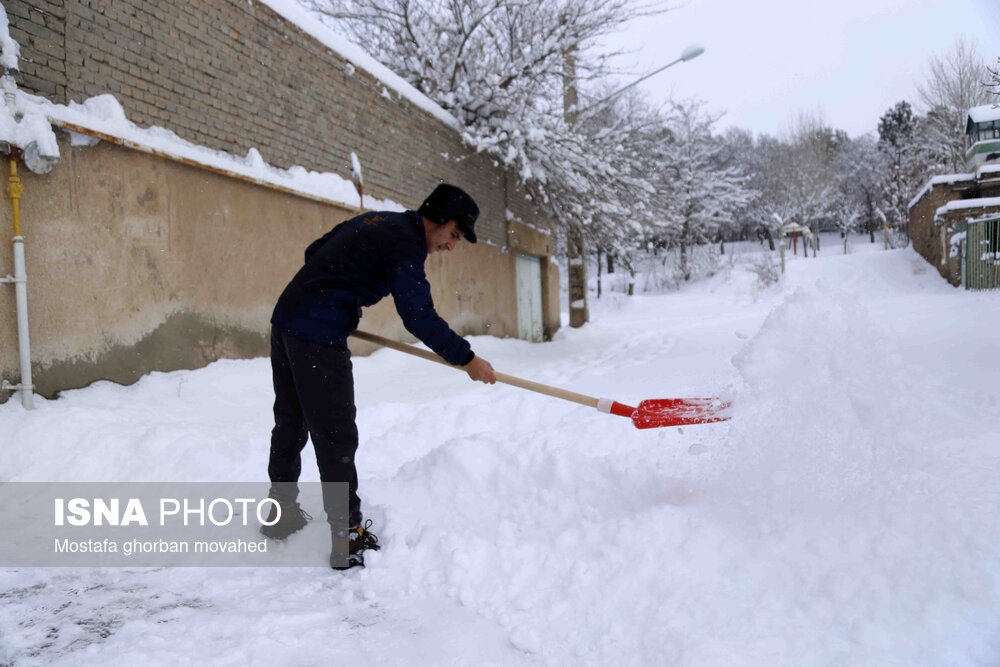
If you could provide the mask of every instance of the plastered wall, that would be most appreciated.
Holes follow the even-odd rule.
[[[103,379],[129,384],[150,371],[200,367],[218,358],[241,358],[266,355],[270,312],[278,295],[301,264],[306,245],[357,211],[296,196],[106,142],[90,147],[71,147],[65,138],[61,139],[62,162],[48,175],[38,176],[21,169],[25,193],[21,208],[26,251],[34,381],[43,396]],[[514,254],[506,245],[480,244],[461,244],[452,254],[429,257],[427,269],[439,313],[461,334],[517,335]],[[0,288],[0,378],[15,379],[18,374],[13,288]],[[404,340],[409,340],[389,298],[364,314],[363,328]],[[546,328],[558,327],[558,275],[550,265],[546,273]],[[545,256],[548,236],[524,233],[520,251]],[[0,252],[0,276],[13,272],[11,253],[7,244]],[[7,239],[11,228],[9,201],[0,204],[0,224]]]

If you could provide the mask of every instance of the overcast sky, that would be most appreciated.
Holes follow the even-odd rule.
[[[761,133],[781,134],[800,110],[814,112],[821,110],[827,123],[855,135],[875,131],[880,114],[901,99],[913,100],[931,54],[948,52],[957,38],[963,35],[975,42],[982,54],[994,65],[1000,55],[1000,0],[840,0],[820,3],[807,0],[685,0],[683,6],[656,17],[642,19],[611,42],[634,52],[626,62],[645,73],[677,58],[683,48],[692,43],[704,45],[706,52],[697,59],[674,66],[639,85],[655,100],[662,101],[672,96],[702,98],[711,110],[726,111],[719,128],[736,125]]]

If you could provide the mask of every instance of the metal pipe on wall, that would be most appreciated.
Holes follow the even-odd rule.
[[[14,262],[14,274],[5,278],[0,278],[0,281],[14,284],[15,292],[20,373],[20,382],[16,386],[4,382],[4,388],[19,391],[23,408],[34,409],[27,301],[27,280],[23,237],[20,229],[19,202],[24,190],[17,173],[17,159],[12,155],[9,160],[10,172],[7,193],[11,200],[14,235],[12,239]]]
[[[27,280],[24,243],[20,221],[20,200],[24,193],[24,188],[17,173],[17,160],[23,159],[26,167],[35,173],[42,174],[48,173],[58,161],[58,150],[52,146],[43,147],[39,143],[54,144],[54,135],[47,137],[39,134],[37,123],[24,133],[18,129],[25,119],[17,104],[17,86],[15,80],[17,74],[16,57],[10,58],[11,54],[3,54],[2,71],[0,81],[3,97],[3,106],[0,112],[7,114],[4,136],[0,140],[0,151],[9,157],[10,174],[6,191],[10,199],[12,212],[14,272],[12,276],[0,277],[0,283],[10,283],[14,284],[17,323],[20,382],[15,385],[7,381],[0,382],[0,390],[20,392],[22,406],[27,409],[34,409],[27,299]],[[43,126],[51,133],[51,127],[47,123]],[[6,11],[0,5],[0,12]]]

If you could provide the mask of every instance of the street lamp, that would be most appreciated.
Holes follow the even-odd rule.
[[[627,90],[635,86],[645,80],[680,62],[686,62],[699,56],[705,51],[704,47],[697,45],[691,45],[684,49],[681,53],[679,58],[655,70],[644,76],[580,110],[577,111],[577,120],[587,112],[599,106]]]
[[[577,109],[577,95],[575,77],[575,59],[571,51],[564,53],[564,117],[568,126],[574,126],[585,114],[632,87],[658,73],[680,62],[686,62],[704,53],[704,47],[693,45],[684,49],[679,58],[661,67],[581,110]],[[586,277],[585,244],[581,230],[571,230],[567,233],[567,254],[569,261],[567,274],[570,299],[570,326],[574,328],[582,326],[588,319],[586,300]]]

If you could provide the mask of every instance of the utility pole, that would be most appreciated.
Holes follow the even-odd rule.
[[[701,46],[693,45],[683,50],[679,58],[661,67],[580,110],[576,81],[576,61],[575,48],[566,49],[563,54],[563,87],[564,119],[568,126],[574,127],[580,119],[620,94],[656,74],[676,64],[694,59],[703,53],[705,49]],[[583,230],[577,225],[565,221],[567,232],[568,283],[570,326],[576,328],[583,326],[590,319],[587,303],[586,247]]]
[[[583,326],[589,319],[586,295],[587,286],[585,245],[582,230],[576,224],[567,224],[568,291],[569,301],[570,327],[577,328]],[[576,81],[575,53],[569,49],[564,54],[563,90],[564,104],[564,121],[571,127],[576,125],[578,100]]]

